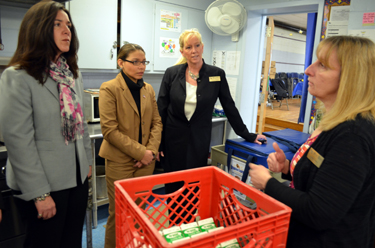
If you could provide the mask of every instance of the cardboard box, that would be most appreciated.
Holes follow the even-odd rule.
[[[275,74],[276,72],[276,68],[270,68],[270,74]]]

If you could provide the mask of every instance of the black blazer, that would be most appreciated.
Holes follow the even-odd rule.
[[[373,248],[375,228],[375,124],[360,117],[353,121],[347,121],[326,132],[322,132],[309,149],[305,153],[296,165],[293,177],[295,189],[290,188],[281,184],[275,179],[270,179],[266,186],[265,192],[271,196],[292,208],[291,218],[287,244],[287,248],[330,248],[334,247],[347,248],[357,247],[366,248]],[[307,155],[312,148],[325,159],[319,168],[312,163]]]
[[[212,123],[212,113],[218,97],[228,119],[236,134],[251,142],[255,140],[257,135],[250,133],[243,122],[232,98],[230,94],[229,88],[224,71],[220,68],[203,63],[197,82],[197,103],[195,111],[189,122],[185,116],[184,107],[186,95],[186,80],[185,75],[187,64],[178,65],[168,68],[165,73],[162,81],[157,102],[160,115],[161,115],[163,124],[163,133],[160,151],[164,151],[165,157],[160,160],[165,171],[175,171],[190,168],[194,168],[207,165],[207,160],[210,146]]]

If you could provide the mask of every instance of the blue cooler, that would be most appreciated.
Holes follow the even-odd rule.
[[[263,135],[267,136],[268,139],[271,138],[277,142],[282,144],[288,147],[290,151],[294,153],[298,150],[301,145],[305,143],[305,141],[309,138],[310,134],[305,133],[291,129],[286,129],[280,130],[267,132],[263,132]]]
[[[290,151],[288,146],[278,142],[272,138],[267,138],[267,143],[261,145],[254,143],[246,141],[240,137],[236,139],[227,139],[225,146],[225,151],[228,155],[227,160],[228,169],[231,163],[232,155],[242,159],[246,160],[246,164],[242,179],[243,182],[245,182],[247,178],[249,168],[248,164],[253,163],[262,165],[268,168],[267,159],[268,155],[275,151],[272,145],[274,141],[277,142],[279,146],[284,152],[287,159],[291,160],[295,153]]]

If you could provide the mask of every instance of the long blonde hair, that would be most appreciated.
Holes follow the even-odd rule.
[[[199,33],[198,29],[195,28],[186,30],[183,33],[182,32],[179,38],[180,52],[181,52],[184,47],[185,44],[188,39],[194,36],[195,37],[197,37],[201,43],[202,45],[203,43],[202,38],[200,33]],[[187,62],[186,58],[181,55],[175,65],[183,64],[187,63]]]
[[[329,67],[329,58],[333,51],[336,51],[337,56],[341,69],[339,87],[336,99],[330,111],[325,113],[319,127],[321,130],[326,131],[331,129],[343,122],[354,119],[359,114],[364,118],[375,122],[375,44],[370,40],[366,38],[349,36],[335,36],[324,40],[319,45],[317,51],[317,56],[323,47],[328,48],[325,57],[318,57],[319,60],[325,63]]]

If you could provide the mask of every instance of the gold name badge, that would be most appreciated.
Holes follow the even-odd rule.
[[[212,76],[214,77],[209,77],[209,82],[216,82],[221,81],[220,76]]]
[[[317,152],[312,148],[310,148],[309,153],[308,151],[307,158],[318,168],[320,168],[321,165],[324,160],[324,157],[323,157]]]

